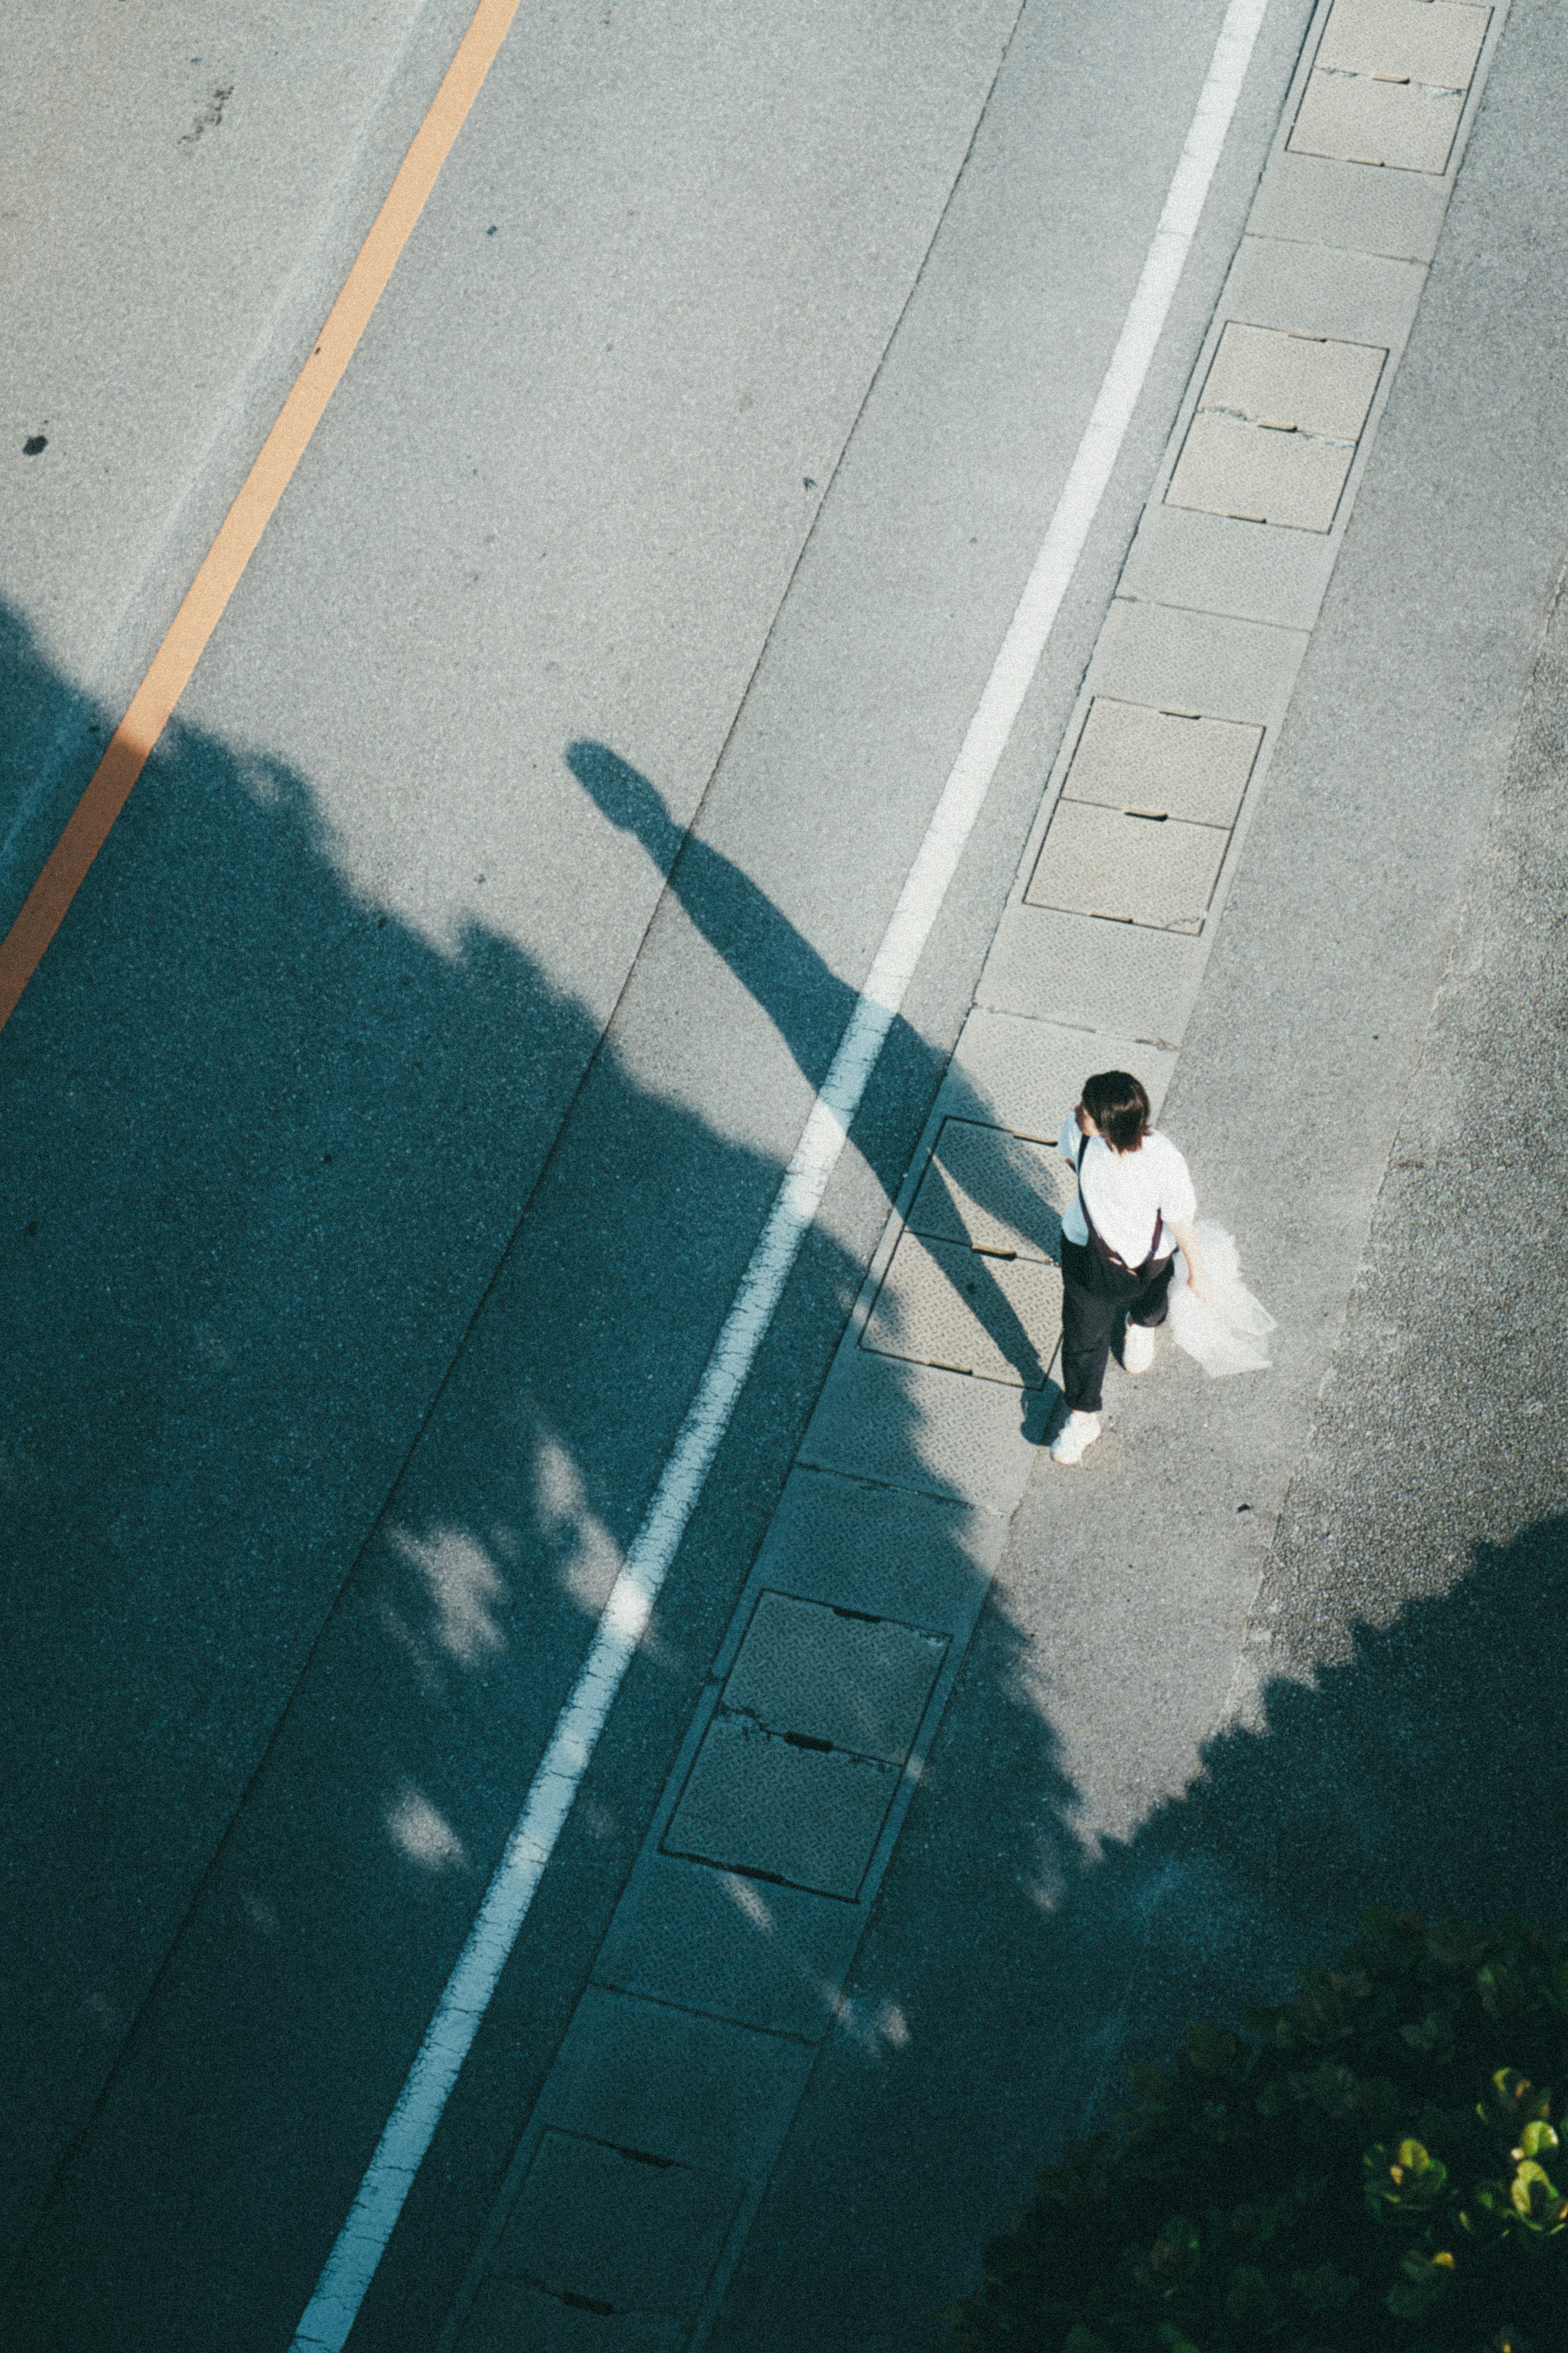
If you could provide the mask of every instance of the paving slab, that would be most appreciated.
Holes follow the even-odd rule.
[[[1102,1024],[1114,1035],[1170,1049],[1179,1044],[1197,987],[1205,949],[1202,941],[1018,904],[1005,912],[976,992],[980,1008],[1091,1030]]]
[[[1119,596],[1113,601],[1095,652],[1090,679],[1094,691],[1137,703],[1268,726],[1282,717],[1307,641],[1305,632],[1139,602]]]
[[[655,1851],[641,1858],[593,1972],[595,1983],[806,2042],[817,2042],[831,2025],[842,1984],[867,1917],[863,1907],[795,1886],[773,1884]]]
[[[798,1458],[802,1465],[975,1504],[984,1511],[1010,1511],[1026,1482],[1056,1405],[1050,1389],[1016,1391],[1006,1386],[883,1356],[854,1346],[840,1354],[803,1440]]]
[[[492,2274],[530,2282],[558,2299],[569,2295],[616,2314],[638,2313],[672,2319],[689,2327],[747,2191],[745,2182],[702,2168],[659,2161],[582,2137],[551,2130],[542,2136],[489,2263]]]
[[[884,1762],[901,1765],[908,1756],[949,1645],[946,1637],[885,1618],[873,1619],[836,1605],[766,1589],[759,1596],[721,1694],[721,1706],[731,1714],[750,1716],[773,1732],[805,1736]]]
[[[1233,410],[1252,422],[1353,443],[1362,432],[1387,354],[1383,347],[1349,343],[1334,339],[1249,325],[1233,319],[1225,325],[1200,396],[1199,409]]]
[[[635,2313],[607,2315],[565,2303],[527,2284],[499,2279],[484,2281],[458,2340],[462,2353],[679,2353],[689,2332],[679,2321]]]
[[[976,1123],[944,1120],[907,1220],[910,1231],[991,1253],[1060,1262],[1060,1220],[1074,1198],[1075,1178],[1057,1148]]]
[[[1394,358],[1404,349],[1426,282],[1426,270],[1418,262],[1254,233],[1250,227],[1240,242],[1215,318],[1286,330],[1294,335],[1330,338],[1354,345],[1384,348]]]
[[[809,2051],[799,2042],[591,1985],[581,1999],[540,2099],[536,2120],[545,2130],[552,2127],[719,2174],[748,2173],[770,2158],[810,2064]]]
[[[1213,414],[1201,414],[1194,419],[1166,496],[1169,503],[1278,527],[1323,533],[1331,529],[1354,453],[1351,446],[1316,439],[1289,428],[1278,431]]]
[[[1449,192],[1444,181],[1424,175],[1385,172],[1376,166],[1310,156],[1281,149],[1272,157],[1264,174],[1248,221],[1249,232],[1260,237],[1320,245],[1338,250],[1358,250],[1415,262],[1429,262],[1436,251]]]
[[[1315,622],[1332,567],[1336,543],[1322,536],[1172,505],[1162,500],[1146,508],[1119,585],[1121,596],[1252,619],[1295,630],[1309,630]]]
[[[1060,1317],[1061,1279],[1054,1263],[1033,1259],[1000,1259],[963,1246],[937,1241],[908,1230],[899,1240],[859,1344],[868,1351],[1029,1389],[1042,1389]]]
[[[1157,1116],[1174,1059],[1169,1051],[1147,1042],[1107,1033],[1091,1033],[981,1008],[966,1021],[943,1084],[940,1108],[948,1115],[988,1119],[1016,1134],[1054,1145],[1087,1077],[1100,1070],[1121,1067],[1140,1078]]]
[[[664,1852],[852,1902],[857,1899],[899,1785],[900,1771],[873,1760],[767,1731],[751,1720],[719,1715],[711,1722],[664,1837]]]
[[[1437,90],[1468,91],[1491,16],[1490,6],[1468,5],[1468,0],[1334,0],[1313,61],[1318,69],[1424,84]]]
[[[1403,86],[1358,75],[1315,71],[1309,83],[1289,142],[1293,153],[1329,156],[1401,170],[1439,174],[1445,170],[1463,109],[1463,92],[1432,91],[1414,83]]]
[[[1181,716],[1096,696],[1073,754],[1062,797],[1202,824],[1229,828],[1236,820],[1262,738],[1262,728],[1187,715]]]
[[[752,1572],[752,1587],[773,1587],[955,1634],[972,1625],[1005,1535],[1005,1517],[994,1512],[813,1469],[792,1470]],[[721,1651],[716,1670],[723,1671],[727,1651]],[[731,1641],[738,1641],[742,1612]]]
[[[1063,798],[1056,811],[1027,890],[1028,904],[1191,934],[1202,930],[1229,840],[1228,828],[1193,825],[1140,811],[1113,809]]]

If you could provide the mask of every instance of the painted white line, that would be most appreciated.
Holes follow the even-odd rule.
[[[1040,552],[856,1007],[656,1490],[460,1956],[294,2338],[293,2353],[341,2352],[565,1821],[798,1253],[843,1148],[855,1113],[977,818],[1100,503],[1148,371],[1220,153],[1268,0],[1233,0],[1222,27],[1180,161],[1106,375]]]

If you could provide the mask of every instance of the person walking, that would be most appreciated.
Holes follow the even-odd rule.
[[[1102,1385],[1116,1322],[1126,1314],[1121,1364],[1130,1374],[1147,1370],[1154,1356],[1153,1330],[1165,1321],[1176,1249],[1185,1256],[1189,1285],[1198,1300],[1208,1300],[1209,1287],[1194,1230],[1196,1198],[1186,1161],[1175,1145],[1152,1127],[1150,1101],[1141,1082],[1130,1073],[1113,1070],[1089,1078],[1077,1108],[1064,1124],[1058,1147],[1078,1171],[1079,1194],[1062,1220],[1062,1377],[1068,1414],[1049,1451],[1058,1464],[1076,1465],[1100,1434]]]

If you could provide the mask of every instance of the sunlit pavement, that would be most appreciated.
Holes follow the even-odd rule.
[[[10,1543],[8,2335],[19,2347],[289,2344],[477,1912],[993,668],[1110,362],[1225,13],[1123,7],[824,22],[757,11],[722,29],[637,8],[548,24],[525,11],[153,761],[1,1040],[12,1408],[4,1439]],[[652,1619],[351,2337],[353,2347],[713,2341],[737,2347],[902,2347],[973,2276],[981,2240],[1087,2115],[1112,2106],[1124,2052],[1157,2045],[1195,2006],[1235,2006],[1391,1892],[1436,1907],[1544,1912],[1562,1882],[1555,1681],[1541,1677],[1563,1562],[1561,1184],[1550,1135],[1562,1000],[1562,654],[1543,628],[1562,558],[1563,239],[1551,90],[1558,12],[1530,4],[1489,22],[1447,172],[1373,174],[1375,222],[1355,245],[1331,175],[1270,215],[1321,19],[1270,5],[1132,424],[982,814]],[[470,12],[384,11],[373,26],[208,16],[176,43],[108,2],[57,58],[37,17],[11,153],[5,759],[9,923],[153,655],[425,114]],[[952,1118],[1023,1139],[1101,1037],[1150,1057],[1205,1208],[1241,1235],[1248,1275],[1279,1319],[1276,1371],[1233,1385],[1163,1354],[1081,1472],[1053,1470],[1037,1444],[1054,1334],[1029,1289],[1028,1236],[980,1314],[999,1352],[962,1375],[927,1274],[968,1261]],[[712,1726],[767,1706],[725,1679],[769,1593],[907,1630],[852,1683],[906,1694],[825,1747],[897,1776],[871,1883],[724,1846],[690,1773]],[[1096,697],[1252,726],[1265,747],[1198,927],[1100,912],[1046,870],[1058,791]],[[1226,321],[1388,353],[1348,485],[1309,529],[1226,522],[1172,488]],[[674,2133],[707,2019],[794,2053],[731,2105],[733,2161],[643,2147],[668,2180],[663,2225],[710,2266],[604,2269],[610,2106]],[[647,1927],[661,1854],[725,1887],[742,1955]],[[606,2004],[676,2021],[686,2057],[584,2092]],[[1224,691],[1187,704],[1147,648],[1179,640]],[[917,1197],[927,1149],[961,1223]]]

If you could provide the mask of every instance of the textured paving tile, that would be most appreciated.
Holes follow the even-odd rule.
[[[489,2268],[496,2274],[527,2281],[558,2298],[570,2295],[618,2313],[644,2313],[690,2324],[747,2189],[744,2182],[711,2170],[647,2159],[582,2136],[549,2131],[542,2137]]]
[[[602,2314],[581,2305],[571,2306],[527,2284],[501,2279],[485,2280],[458,2340],[458,2353],[679,2353],[689,2332],[676,2320],[638,2314]]]
[[[1093,701],[1064,786],[1064,797],[1098,803],[1122,810],[1136,807],[1189,822],[1229,828],[1238,811],[1264,732],[1259,726],[1164,712],[1098,695]]]
[[[768,2160],[810,2065],[808,2048],[772,2034],[590,1985],[583,1995],[535,2112],[541,2124],[709,2170],[751,2175],[756,2166]]]
[[[1465,0],[1335,0],[1316,57],[1316,68],[1352,74],[1408,79],[1435,88],[1464,91],[1468,89],[1490,18],[1490,7],[1467,5]]]
[[[955,1633],[966,1632],[975,1617],[1004,1539],[1005,1521],[998,1513],[820,1471],[797,1469],[791,1475],[752,1573],[758,1582],[820,1598],[879,1617],[892,1617]],[[872,1362],[868,1368],[896,1382],[895,1367]],[[850,1351],[848,1362],[862,1366],[867,1362]]]
[[[1290,430],[1276,431],[1222,416],[1203,412],[1194,418],[1167,494],[1168,503],[1284,528],[1323,533],[1331,530],[1353,456],[1350,445],[1312,438]]]
[[[1056,1401],[1051,1390],[1020,1390],[921,1365],[904,1363],[852,1345],[838,1356],[797,1458],[803,1464],[931,1496],[952,1497],[1001,1515],[1011,1511],[1028,1482]]]
[[[1200,979],[1202,949],[1175,936],[1025,904],[1006,911],[976,994],[984,1008],[1092,1029],[1101,1020],[1111,1032],[1172,1048],[1180,1042]]]
[[[641,1861],[595,1970],[595,1982],[783,2034],[816,2041],[826,2032],[865,1919],[858,1907],[793,1886],[766,1884],[704,1863],[657,1852]]]
[[[885,1762],[901,1764],[907,1757],[949,1645],[946,1637],[886,1619],[871,1620],[826,1604],[776,1592],[762,1593],[722,1693],[725,1710],[752,1716],[772,1732],[802,1735]]]
[[[1320,154],[1436,174],[1444,172],[1464,103],[1461,95],[1432,92],[1418,84],[1403,85],[1363,77],[1315,72],[1310,77],[1289,142],[1292,152]]]
[[[900,1238],[860,1345],[867,1350],[1034,1390],[1043,1386],[1060,1324],[1061,1281],[1055,1264],[1034,1259],[1001,1259],[906,1231]]]
[[[1017,1134],[1055,1145],[1065,1118],[1079,1099],[1085,1078],[1110,1067],[1129,1070],[1143,1082],[1157,1118],[1175,1058],[1169,1050],[1112,1031],[1084,1029],[983,1008],[972,1013],[961,1036],[943,1090],[942,1108],[957,1116],[980,1116]]]
[[[1362,431],[1386,354],[1385,349],[1258,327],[1233,321],[1225,327],[1199,400],[1199,410],[1236,411],[1249,420],[1263,420],[1305,433],[1353,442]]]
[[[1004,1129],[951,1118],[944,1122],[908,1219],[909,1228],[916,1233],[983,1250],[1059,1261],[1060,1222],[1077,1190],[1074,1175],[1055,1146],[1016,1136]]]
[[[1062,801],[1055,814],[1027,892],[1028,903],[1174,931],[1196,933],[1202,926],[1229,839],[1226,829],[1152,819],[1089,804]]]
[[[870,1759],[800,1743],[768,1732],[750,1719],[720,1715],[711,1722],[665,1837],[665,1850],[737,1871],[755,1873],[852,1901],[857,1896],[898,1786],[899,1769]]]

